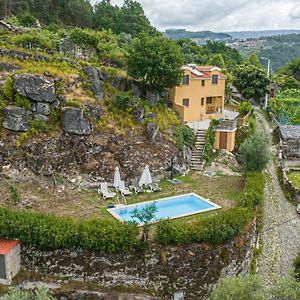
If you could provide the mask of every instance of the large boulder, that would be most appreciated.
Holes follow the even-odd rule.
[[[10,130],[17,132],[24,132],[28,130],[28,125],[29,111],[26,110],[20,107],[14,106],[9,106],[4,109],[3,114],[3,127]]]
[[[107,75],[105,72],[101,71],[95,67],[87,66],[83,68],[84,73],[89,77],[89,81],[90,83],[91,89],[95,97],[96,97],[100,100],[103,100],[104,95],[102,86],[101,81],[107,82]]]
[[[62,109],[62,113],[61,117],[63,130],[67,133],[75,134],[80,135],[88,135],[92,133],[92,127],[90,123],[86,120],[84,119],[83,114],[83,110],[79,108],[70,107],[66,107]]]
[[[146,125],[146,133],[148,140],[152,142],[153,141],[154,141],[157,134],[159,130],[159,128],[158,124],[151,122]]]
[[[56,101],[57,99],[55,92],[54,82],[47,79],[43,77],[28,73],[21,74],[17,74],[13,76],[13,87],[15,92],[21,96],[25,97],[31,100],[38,102],[45,102],[52,103]]]

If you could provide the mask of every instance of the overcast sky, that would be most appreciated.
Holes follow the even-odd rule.
[[[195,31],[207,30],[216,31],[236,31],[255,30],[278,29],[300,29],[300,0],[207,0],[140,0],[146,14],[154,26],[160,30],[168,28],[183,28]],[[111,0],[112,4],[122,5],[123,0]],[[93,3],[98,0],[92,0]]]

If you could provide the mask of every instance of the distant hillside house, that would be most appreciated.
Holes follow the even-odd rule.
[[[20,254],[20,243],[17,241],[6,241],[0,240],[0,284],[4,284],[9,285],[11,284],[13,278],[17,275],[20,270],[21,261]]]
[[[296,160],[300,159],[300,125],[280,125],[280,126],[276,128],[275,133],[279,136],[280,142],[283,158],[290,160]]]
[[[220,68],[212,66],[198,66],[190,64],[183,66],[184,72],[184,76],[180,85],[172,88],[170,91],[170,100],[172,101],[174,110],[177,111],[185,122],[194,122],[212,119],[220,119],[224,108],[225,84],[226,76],[222,74]]]

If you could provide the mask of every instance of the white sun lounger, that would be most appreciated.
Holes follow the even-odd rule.
[[[108,188],[107,182],[103,182],[105,183],[100,183],[100,190],[99,188],[98,193],[102,195],[104,199],[107,199],[112,198],[117,195],[115,194],[117,193],[111,192],[109,191]]]
[[[120,181],[119,190],[122,195],[126,196],[131,194],[133,193],[129,191],[129,190],[125,185],[124,181]]]

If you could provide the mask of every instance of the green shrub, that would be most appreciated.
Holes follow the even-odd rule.
[[[10,190],[12,200],[14,205],[16,205],[20,202],[21,198],[19,193],[16,187],[12,185],[9,186],[9,192]]]
[[[30,100],[25,97],[21,96],[17,94],[14,99],[13,101],[15,105],[23,108],[28,110],[29,108],[30,110],[31,104]]]
[[[3,93],[7,99],[12,100],[14,96],[13,84],[13,80],[12,77],[8,77],[5,82],[3,86]]]
[[[78,100],[74,100],[76,99],[72,100],[68,100],[64,102],[63,103],[63,107],[68,107],[83,108],[84,106],[84,104]]]
[[[229,241],[242,232],[247,224],[253,216],[253,211],[257,205],[262,203],[265,181],[265,176],[260,173],[248,173],[247,176],[245,186],[239,197],[238,207],[225,210],[222,210],[215,214],[208,217],[208,218],[191,223],[179,223],[169,220],[160,221],[157,225],[156,230],[156,239],[161,245],[196,243],[208,243],[217,244]]]
[[[74,43],[78,45],[89,46],[93,47],[96,49],[98,45],[99,41],[98,39],[92,31],[85,30],[78,28],[74,28],[76,29],[73,29],[70,35],[71,39]]]
[[[244,163],[246,171],[250,172],[257,171],[262,171],[267,164],[270,158],[269,139],[267,135],[261,132],[256,132],[251,136],[249,137],[243,142],[239,148],[238,153],[242,162]]]
[[[28,31],[14,37],[14,42],[19,45],[23,47],[29,47],[30,44],[32,48],[52,49],[56,49],[57,45],[58,39],[53,33],[45,30],[41,32],[35,29],[30,30],[32,31]]]
[[[300,253],[298,253],[293,263],[294,267],[294,276],[298,282],[299,280],[300,282]]]
[[[241,103],[239,110],[240,115],[243,116],[247,115],[252,109],[251,104],[247,101],[245,101]]]
[[[210,122],[209,128],[208,128],[205,139],[205,143],[204,147],[203,156],[202,156],[204,160],[208,161],[211,157],[213,153],[213,147],[215,140],[215,134],[214,127],[218,124],[218,120],[212,119]]]
[[[227,242],[242,232],[242,231],[252,216],[251,212],[249,210],[242,208],[235,208],[220,212],[207,218],[208,219],[201,220],[191,224],[190,223],[180,224],[167,220],[160,222],[157,227],[156,240],[163,245],[172,244],[202,243],[204,242],[208,243],[217,244]]]
[[[126,93],[118,93],[116,96],[115,102],[117,107],[120,109],[127,109],[129,106],[130,102],[132,102],[132,96],[130,94]]]
[[[195,145],[196,139],[194,132],[190,127],[183,125],[176,127],[173,132],[176,140],[176,144],[179,149],[182,151],[185,145],[191,147],[192,147]]]
[[[24,244],[37,246],[43,249],[55,249],[80,247],[87,250],[112,253],[120,252],[124,252],[134,247],[138,237],[138,228],[133,224],[123,224],[116,222],[93,220],[74,221],[72,218],[65,218],[47,214],[27,211],[17,211],[4,208],[0,208],[0,234],[1,238],[18,239]]]

